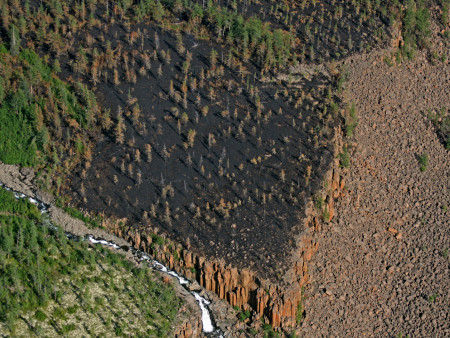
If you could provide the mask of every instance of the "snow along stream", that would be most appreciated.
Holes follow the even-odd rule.
[[[175,277],[177,278],[180,285],[181,285],[193,295],[198,303],[202,313],[202,325],[204,334],[208,337],[223,337],[223,332],[214,325],[211,312],[208,306],[211,303],[196,291],[191,291],[188,287],[190,283],[187,279],[181,276],[174,271],[169,269],[161,263],[153,259],[143,252],[127,246],[120,246],[115,243],[99,238],[95,238],[88,233],[83,240],[87,240],[94,244],[99,244],[112,247],[119,250],[127,251],[131,251],[132,254],[141,261],[147,261],[149,265],[153,270],[157,270]],[[42,213],[48,213],[48,205],[34,198],[15,191],[5,185],[4,183],[0,182],[0,187],[4,187],[7,191],[12,191],[17,199],[22,198],[27,198],[33,204],[35,204]],[[80,238],[69,233],[65,233],[69,239],[80,239]],[[55,226],[52,223],[51,226]]]

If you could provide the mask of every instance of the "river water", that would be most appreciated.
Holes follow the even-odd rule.
[[[209,307],[210,301],[200,295],[199,291],[193,291],[189,289],[190,282],[185,278],[174,271],[169,269],[161,263],[153,259],[145,253],[128,246],[120,246],[115,243],[107,241],[101,238],[95,238],[88,233],[83,239],[70,233],[66,233],[68,238],[74,240],[86,240],[94,244],[98,244],[111,247],[126,252],[131,252],[140,262],[147,262],[150,268],[167,274],[175,277],[182,286],[191,293],[199,305],[202,315],[202,326],[204,335],[209,338],[223,337],[223,332],[215,325],[213,317]],[[37,206],[41,213],[48,213],[49,206],[37,199],[19,192],[14,191],[2,182],[0,182],[0,187],[3,187],[7,190],[12,191],[17,199],[22,198],[28,198],[29,201]],[[55,227],[51,223],[50,226]]]

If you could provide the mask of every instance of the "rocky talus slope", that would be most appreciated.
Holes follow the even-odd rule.
[[[387,52],[377,51],[369,55],[355,56],[345,61],[349,76],[346,85],[345,99],[356,104],[359,122],[354,140],[349,176],[346,182],[347,193],[335,203],[336,217],[318,235],[319,248],[310,265],[312,278],[305,295],[306,315],[301,328],[301,336],[310,337],[402,336],[419,337],[450,337],[449,296],[450,279],[448,250],[450,246],[450,213],[447,209],[450,204],[450,156],[438,139],[432,126],[424,114],[428,109],[450,108],[450,68],[448,64],[431,65],[423,55],[400,66],[389,67],[383,60]],[[418,157],[428,153],[429,163],[426,171],[420,172]]]

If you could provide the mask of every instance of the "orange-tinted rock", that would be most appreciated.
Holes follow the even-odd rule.
[[[191,338],[200,337],[201,335],[202,329],[202,325],[200,320],[196,320],[195,322],[184,322],[181,326],[176,329],[175,334],[175,338]]]
[[[334,199],[332,198],[330,198],[328,204],[329,217],[329,221],[331,221],[334,215]]]
[[[393,234],[394,235],[395,235],[399,232],[397,230],[391,227],[390,227],[386,230],[389,232]]]
[[[334,173],[331,186],[332,190],[337,190],[339,187],[339,174],[337,171],[335,172]]]
[[[139,233],[140,232],[136,232],[135,237],[135,247],[139,249],[140,247],[141,241],[141,237]]]
[[[236,306],[236,294],[233,292],[228,292],[227,295],[227,299],[226,299],[228,303],[232,306]]]
[[[339,188],[340,190],[344,190],[345,186],[345,180],[343,177],[340,182],[340,187]]]

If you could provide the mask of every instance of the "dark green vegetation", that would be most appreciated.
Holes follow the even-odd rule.
[[[420,170],[421,172],[425,172],[427,170],[429,158],[427,153],[423,153],[419,158]]]
[[[250,318],[251,316],[251,312],[248,310],[240,310],[239,307],[235,306],[234,308],[238,313],[238,317],[240,321],[244,322]]]
[[[404,43],[401,49],[404,54],[409,58],[413,57],[417,47],[425,47],[427,44],[427,39],[430,34],[429,22],[430,14],[428,9],[425,5],[425,1],[421,0],[416,2],[413,0],[408,0],[403,18],[403,33]]]
[[[273,327],[269,324],[263,324],[262,326],[264,337],[265,338],[280,338],[281,336],[281,334],[277,332],[274,331]]]
[[[353,133],[358,123],[356,108],[354,103],[352,103],[346,114],[345,119],[345,135],[350,138],[353,137]]]
[[[55,119],[68,118],[74,119],[80,126],[85,127],[90,119],[87,115],[93,111],[92,107],[83,107],[78,101],[73,90],[69,88],[60,80],[53,76],[53,70],[31,50],[24,50],[19,53],[8,52],[5,45],[0,45],[0,52],[1,56],[0,99],[1,104],[0,115],[2,128],[0,134],[0,159],[7,163],[15,163],[25,166],[37,166],[52,156],[49,131],[45,122]],[[80,93],[89,93],[84,85],[79,84]]]
[[[303,302],[300,302],[298,306],[297,313],[297,315],[296,320],[297,324],[300,324],[303,319]]]
[[[432,294],[434,295],[430,295],[428,299],[429,302],[431,303],[435,301],[438,296],[437,294]]]
[[[100,246],[92,246],[83,241],[69,241],[61,228],[55,229],[49,226],[49,221],[34,205],[25,200],[16,200],[12,193],[0,187],[0,335],[13,335],[28,336],[34,334],[47,336],[64,335],[73,331],[77,334],[103,335],[112,331],[118,335],[131,336],[156,336],[167,337],[171,331],[180,303],[172,288],[161,281],[148,269],[139,269],[120,255]]]
[[[2,79],[0,95],[0,100],[3,101],[0,112],[0,122],[2,126],[0,133],[0,156],[1,160],[7,163],[16,163],[29,166],[36,164],[36,153],[39,148],[42,151],[47,146],[48,138],[46,129],[38,130],[37,125],[36,102],[31,103],[21,87],[25,84],[20,85],[19,89],[13,88],[9,88],[4,85],[13,74],[2,74]],[[13,66],[8,66],[7,63],[11,57],[4,46],[0,46],[1,60],[1,70],[14,70]],[[23,70],[24,78],[30,78],[34,72],[27,72]],[[25,60],[22,57],[20,61]]]
[[[17,51],[11,46],[9,52],[4,44],[0,44],[0,160],[6,163],[34,167],[41,171],[43,181],[49,182],[50,176],[54,178],[57,189],[61,184],[60,175],[66,175],[83,156],[89,157],[89,131],[94,128],[94,122],[99,111],[92,92],[83,83],[77,83],[72,88],[55,76],[54,70],[33,51],[29,49]]]
[[[350,155],[347,146],[344,146],[343,148],[343,152],[339,154],[340,163],[341,167],[346,168],[348,168],[350,165]]]

